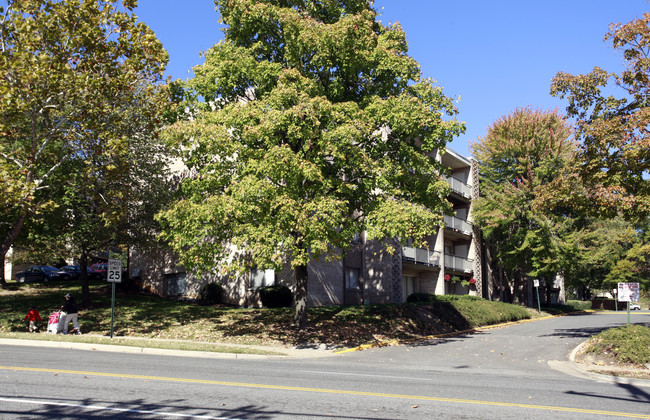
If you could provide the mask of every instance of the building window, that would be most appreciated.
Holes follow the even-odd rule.
[[[167,282],[167,296],[180,296],[185,294],[186,290],[186,273],[173,273],[169,274],[165,274],[165,278]]]
[[[345,268],[345,289],[359,289],[359,269],[355,268]]]
[[[415,276],[402,275],[402,295],[403,301],[406,301],[409,296],[417,291],[417,280]]]
[[[250,288],[258,288],[275,285],[275,273],[273,269],[262,270],[256,269],[252,269],[250,275]]]

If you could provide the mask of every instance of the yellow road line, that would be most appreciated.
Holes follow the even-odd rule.
[[[594,313],[604,315],[619,314],[623,315],[627,315],[627,311],[626,310],[622,310],[616,311],[608,310],[610,311],[594,311]],[[633,315],[637,314],[640,315],[645,315],[650,314],[649,310],[644,310],[638,311],[640,310],[633,310],[635,311],[630,311],[630,314]]]
[[[297,391],[317,393],[350,395],[428,401],[506,407],[513,407],[552,411],[566,412],[645,419],[650,419],[650,415],[589,409],[529,404],[462,399],[412,395],[357,391],[288,386],[209,380],[140,375],[99,372],[54,369],[23,367],[0,366],[0,370],[38,372],[79,375],[103,377],[138,379],[142,380],[175,382],[216,385],[264,389]]]

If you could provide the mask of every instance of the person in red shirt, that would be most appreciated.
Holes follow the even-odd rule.
[[[38,332],[38,328],[36,325],[36,321],[42,321],[41,317],[35,306],[32,306],[30,310],[28,312],[24,319],[25,320],[29,319],[29,331],[32,332]]]

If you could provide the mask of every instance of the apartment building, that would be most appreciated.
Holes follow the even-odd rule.
[[[310,305],[378,303],[393,303],[404,302],[411,293],[454,294],[482,295],[482,282],[480,232],[471,224],[472,199],[478,197],[478,169],[475,162],[449,149],[443,154],[438,154],[436,158],[452,172],[448,180],[452,191],[448,199],[453,204],[453,215],[444,215],[444,227],[427,238],[429,249],[393,244],[398,251],[392,254],[383,250],[384,244],[366,240],[362,234],[354,244],[351,251],[339,262],[315,262],[309,266],[309,283],[308,300]]]
[[[363,233],[355,238],[350,249],[343,258],[333,261],[319,260],[308,264],[308,306],[355,304],[397,303],[406,301],[410,294],[418,292],[440,294],[467,294],[482,295],[482,287],[480,234],[471,222],[472,199],[478,197],[478,170],[475,162],[447,148],[446,153],[437,153],[436,158],[452,172],[448,181],[452,190],[448,199],[453,205],[453,215],[444,215],[445,227],[431,234],[428,239],[429,249],[398,245],[397,240],[392,244],[396,251],[392,253],[385,251],[386,244],[368,240]],[[223,279],[216,276],[196,276],[179,267],[169,253],[162,250],[157,256],[133,253],[130,264],[134,275],[142,287],[163,296],[196,297],[202,285],[216,280],[224,284],[229,302],[241,306],[259,306],[257,291],[260,287],[275,284],[282,284],[292,288],[294,284],[293,273],[288,267],[278,273],[272,270],[259,270],[234,278]]]
[[[402,248],[402,301],[412,293],[416,292],[431,293],[440,295],[449,294],[463,294],[482,295],[482,281],[480,231],[472,225],[472,202],[478,195],[478,169],[475,161],[463,157],[448,148],[446,153],[438,157],[444,166],[450,169],[452,175],[447,179],[451,188],[451,193],[448,199],[453,205],[453,215],[447,215],[443,217],[445,227],[433,235],[430,242],[433,246],[430,250],[406,246]]]

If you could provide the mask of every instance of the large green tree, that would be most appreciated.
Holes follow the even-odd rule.
[[[594,291],[605,290],[616,287],[607,280],[611,275],[612,271],[627,254],[631,247],[636,246],[642,237],[632,224],[620,217],[612,218],[597,218],[585,217],[583,221],[564,237],[565,245],[564,259],[566,263],[563,268],[564,279],[567,287],[579,292],[579,296],[585,299],[589,299]]]
[[[137,176],[140,164],[160,163],[156,154],[141,153],[151,141],[155,143],[155,131],[161,124],[161,113],[166,103],[165,90],[160,84],[168,55],[151,30],[131,13],[137,2],[133,0],[112,1],[65,0],[5,0],[0,6],[0,170],[3,190],[0,197],[3,224],[1,228],[0,263],[29,217],[69,203],[68,228],[74,230],[90,220],[105,229],[114,228],[128,218],[128,205],[138,202],[132,193],[148,182],[146,177]],[[82,212],[81,201],[99,208],[90,214]],[[132,158],[140,152],[140,163]]]
[[[650,109],[650,13],[645,13],[643,17],[624,24],[612,24],[604,41],[610,41],[613,48],[622,52],[625,68],[620,74],[610,73],[598,67],[583,75],[573,75],[561,72],[554,77],[551,87],[551,94],[568,100],[567,114],[576,120],[576,137],[581,143],[579,158],[580,174],[587,187],[587,197],[593,210],[611,216],[621,212],[636,221],[643,221],[650,211],[650,141],[649,137]]]
[[[141,251],[154,241],[159,233],[158,225],[154,221],[155,214],[168,204],[171,197],[170,183],[171,177],[167,169],[167,153],[162,142],[155,135],[154,130],[158,123],[146,117],[134,116],[129,119],[130,113],[141,113],[141,106],[147,109],[156,109],[166,99],[157,96],[145,97],[154,103],[139,101],[140,105],[126,111],[121,120],[130,127],[124,127],[125,132],[131,130],[132,135],[124,138],[120,146],[108,153],[94,151],[82,159],[79,155],[66,162],[72,168],[66,168],[67,179],[58,205],[63,210],[60,236],[66,239],[67,250],[77,257],[81,266],[82,292],[85,301],[89,300],[89,294],[86,269],[90,257],[111,250],[127,255],[130,248],[137,247]],[[40,239],[49,240],[49,236]]]
[[[487,135],[471,145],[473,157],[477,160],[480,173],[481,197],[475,201],[473,211],[474,220],[483,230],[484,236],[498,264],[504,269],[516,301],[531,304],[531,297],[527,293],[527,280],[532,277],[543,279],[550,284],[556,274],[562,271],[564,259],[564,234],[571,229],[569,217],[571,213],[570,209],[546,204],[550,184],[560,177],[576,151],[576,146],[571,137],[571,127],[557,111],[544,111],[520,108],[496,121],[488,130]]]
[[[636,229],[636,239],[628,248],[624,254],[612,262],[612,268],[607,274],[604,279],[604,288],[615,289],[618,282],[636,282],[640,283],[641,289],[646,291],[650,290],[650,225],[648,219],[646,222]]]
[[[182,200],[162,215],[166,237],[190,269],[209,273],[220,265],[226,271],[252,268],[278,268],[289,262],[296,276],[296,326],[307,326],[307,264],[315,258],[340,256],[354,236],[364,230],[370,239],[423,237],[436,229],[448,204],[444,199],[449,190],[433,154],[465,128],[451,116],[457,112],[452,102],[432,80],[422,78],[418,63],[407,54],[406,36],[399,24],[383,26],[369,0],[215,0],[225,27],[225,40],[206,52],[204,64],[194,68],[195,76],[187,85],[188,97],[198,100],[188,104],[192,119],[177,123],[165,134],[179,149],[192,175],[181,186]]]

